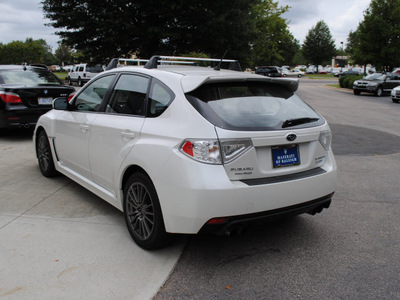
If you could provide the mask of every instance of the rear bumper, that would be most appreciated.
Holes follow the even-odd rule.
[[[199,232],[206,233],[204,232],[210,233],[223,234],[232,230],[237,227],[246,225],[252,223],[267,221],[271,221],[276,220],[283,217],[289,217],[294,216],[305,213],[313,214],[319,213],[325,208],[329,208],[331,201],[334,192],[323,197],[310,201],[287,207],[272,210],[258,213],[229,217],[221,224],[205,224]]]
[[[225,169],[221,166],[201,165],[197,164],[197,169],[188,166],[184,167],[178,166],[182,161],[170,161],[171,166],[167,168],[168,172],[164,174],[158,173],[162,178],[154,180],[162,209],[166,231],[173,233],[197,233],[201,230],[207,230],[205,224],[215,218],[227,218],[225,228],[235,223],[261,218],[270,218],[278,215],[306,213],[316,211],[323,207],[328,207],[332,196],[336,188],[337,178],[337,168],[332,152],[322,168],[324,172],[311,173],[295,178],[283,177],[275,178],[271,181],[252,182],[232,181],[227,177]],[[171,170],[183,170],[185,169],[192,170],[187,172],[174,172]],[[219,230],[222,228],[216,228],[212,231]],[[193,163],[187,160],[188,165]]]
[[[0,128],[27,128],[35,126],[40,116],[50,110],[52,108],[47,108],[45,109],[41,108],[39,109],[23,108],[19,108],[7,109],[0,109]]]

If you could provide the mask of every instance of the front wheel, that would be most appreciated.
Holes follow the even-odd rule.
[[[301,78],[302,76],[302,74],[298,74],[298,78]]]
[[[46,134],[44,130],[43,130],[39,132],[36,143],[36,149],[38,160],[39,167],[42,174],[46,177],[54,177],[58,175],[58,173],[55,168],[53,159],[50,145],[47,134]]]
[[[156,249],[167,245],[170,241],[170,235],[165,230],[163,218],[159,201],[155,188],[149,177],[142,173],[136,173],[131,175],[124,188],[124,205],[123,203],[125,221],[129,232],[134,241],[141,247],[148,250]]]
[[[79,76],[78,80],[78,84],[77,82],[78,86],[83,86],[83,82],[81,78]]]
[[[392,101],[395,103],[399,103],[400,101],[399,99],[396,99],[392,98]]]
[[[71,87],[73,84],[73,83],[70,77],[68,77],[68,83]]]
[[[381,97],[383,94],[383,90],[381,86],[379,86],[376,91],[375,94],[377,97]]]
[[[354,95],[360,95],[360,91],[358,90],[353,90]]]

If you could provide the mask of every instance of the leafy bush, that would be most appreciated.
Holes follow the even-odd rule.
[[[339,84],[341,88],[347,88],[352,89],[354,81],[358,80],[363,78],[363,75],[349,75],[347,76],[343,76],[339,78]]]

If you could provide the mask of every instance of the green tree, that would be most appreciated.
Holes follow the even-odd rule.
[[[198,1],[194,0],[122,0],[108,1],[86,0],[78,2],[74,0],[42,0],[43,8],[46,17],[51,21],[49,25],[59,30],[57,33],[65,44],[82,52],[88,60],[99,62],[108,62],[110,58],[128,56],[135,54],[140,57],[146,58],[156,54],[175,55],[192,52],[201,52],[213,57],[221,57],[227,49],[229,57],[236,58],[248,65],[256,60],[263,63],[271,61],[277,62],[285,60],[287,51],[292,51],[294,38],[288,32],[286,22],[280,17],[289,7],[278,8],[278,4],[272,0],[225,0],[221,1],[209,0]]]
[[[19,41],[14,41],[4,45],[2,45],[1,49],[0,64],[7,64],[38,63],[50,65],[56,62],[55,58],[51,51],[51,47],[47,45],[46,41],[42,39],[36,40],[31,39],[33,38],[27,38],[25,42]]]
[[[333,39],[328,26],[325,22],[321,20],[313,27],[309,31],[305,39],[302,49],[303,56],[308,59],[314,64],[318,67],[319,65],[332,58],[336,51]]]
[[[268,65],[293,64],[293,59],[297,51],[299,51],[299,46],[297,42],[289,31],[286,21],[280,16],[289,10],[289,6],[279,7],[277,2],[270,0],[264,0],[254,7],[254,18],[255,22],[254,27],[255,37],[252,43],[252,49],[251,54],[253,65]]]
[[[243,55],[250,48],[249,43],[252,37],[253,21],[251,15],[253,5],[263,0],[238,0],[222,1],[206,0],[202,1],[188,0],[177,0],[173,1],[159,0],[126,0],[108,1],[86,0],[77,2],[73,0],[42,0],[45,16],[51,20],[50,25],[58,29],[57,33],[65,43],[85,54],[87,59],[98,61],[106,61],[111,58],[135,53],[142,57],[148,57],[155,54],[176,54],[194,51],[220,56],[228,49],[231,56]]]
[[[391,69],[400,65],[400,2],[396,0],[372,0],[369,7],[364,13],[364,18],[359,24],[356,31],[350,33],[348,37],[348,50],[355,63],[364,64],[370,63],[374,65],[378,68],[391,70]]]
[[[67,45],[62,43],[60,43],[58,48],[57,48],[55,52],[55,56],[57,59],[61,64],[61,65],[74,63],[73,62],[73,57],[74,53],[72,49]]]

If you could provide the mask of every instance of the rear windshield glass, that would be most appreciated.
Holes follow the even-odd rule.
[[[238,130],[281,130],[282,128],[293,127],[299,128],[316,126],[325,123],[324,119],[305,103],[294,93],[284,86],[273,83],[249,82],[243,83],[216,83],[206,84],[191,92],[186,95],[190,103],[207,119],[216,126],[227,129]]]
[[[101,65],[97,65],[95,66],[87,66],[86,68],[87,72],[96,73],[100,73],[100,72],[104,71]]]
[[[60,85],[63,83],[56,78],[53,74],[46,70],[36,69],[25,70],[21,69],[19,70],[4,70],[0,71],[0,83],[3,84],[29,85]]]

